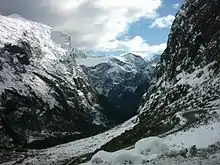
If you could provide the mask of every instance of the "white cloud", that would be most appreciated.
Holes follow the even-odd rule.
[[[167,28],[171,26],[173,21],[174,21],[175,17],[176,16],[170,15],[166,15],[168,16],[160,17],[156,18],[152,24],[151,23],[150,28],[155,28],[153,27],[162,28]]]
[[[180,4],[178,3],[174,4],[173,3],[173,8],[176,9],[178,9],[180,6]]]
[[[53,3],[48,4],[53,12],[59,12],[59,14],[63,16],[64,20],[62,24],[59,24],[54,27],[60,30],[69,32],[73,37],[73,46],[80,47],[86,49],[100,49],[100,44],[103,48],[104,46],[113,44],[112,41],[116,40],[117,37],[125,33],[128,29],[129,25],[137,21],[141,18],[150,19],[154,19],[158,15],[156,11],[161,5],[161,0],[134,0],[136,1],[121,0],[117,1],[113,0],[81,0],[76,4],[69,0],[56,0],[56,5],[59,5],[54,7],[54,1],[50,1]],[[60,7],[62,2],[63,6],[61,9]]]
[[[121,50],[123,46],[126,52],[126,48],[132,48],[132,46],[125,46],[130,43],[135,44],[139,43],[138,37],[130,41],[120,41],[116,38],[126,33],[130,25],[136,22],[140,19],[155,19],[159,15],[157,12],[161,5],[163,0],[33,0],[29,1],[25,0],[19,0],[19,2],[15,0],[1,0],[0,11],[3,11],[8,14],[11,12],[14,13],[16,12],[22,16],[26,18],[45,23],[59,30],[67,32],[72,36],[72,40],[73,46],[82,49],[95,50],[95,51],[111,49],[118,48],[118,45],[122,45]]]
[[[156,54],[161,54],[165,49],[167,45],[164,43],[156,45],[151,45],[147,44],[147,43],[141,36],[137,36],[129,40],[116,40],[112,41],[107,44],[99,45],[101,50],[104,51],[113,51],[111,50],[118,51],[125,51],[141,55],[146,57],[147,56],[153,55]]]

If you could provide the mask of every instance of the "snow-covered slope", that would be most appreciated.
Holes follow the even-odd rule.
[[[70,52],[70,41],[68,35],[64,33],[55,31],[51,28],[45,25],[38,23],[29,21],[17,16],[8,17],[0,16],[0,105],[2,122],[0,128],[0,144],[6,146],[11,145],[12,139],[14,144],[19,145],[25,145],[32,142],[33,147],[45,147],[89,135],[98,131],[102,128],[105,122],[105,118],[100,111],[100,107],[97,103],[96,91],[89,85],[87,78],[80,67],[76,64],[73,56]],[[39,143],[42,145],[37,145]]]
[[[175,134],[172,134],[164,138],[154,137],[150,137],[142,139],[135,143],[134,147],[132,149],[122,150],[117,151],[110,153],[111,152],[100,151],[93,156],[90,162],[83,164],[86,165],[122,165],[126,164],[145,165],[172,165],[170,164],[179,165],[215,165],[220,164],[220,145],[219,141],[220,137],[220,122],[216,122],[214,123],[210,123],[205,126],[201,126],[197,128],[193,128],[187,131],[181,131]]]
[[[136,114],[139,102],[144,92],[146,92],[149,87],[150,86],[153,72],[153,69],[149,63],[141,57],[137,55],[129,53],[118,57],[101,56],[97,57],[93,57],[77,58],[76,60],[79,65],[81,65],[84,71],[100,95],[100,99],[103,104],[104,102],[105,111],[106,115],[112,119],[120,122],[128,119]]]

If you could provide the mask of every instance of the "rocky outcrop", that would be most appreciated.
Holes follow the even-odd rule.
[[[153,67],[149,63],[141,57],[137,55],[129,53],[118,57],[109,57],[103,56],[97,57],[93,57],[77,58],[77,62],[80,64],[84,71],[87,75],[89,79],[100,95],[99,99],[104,108],[104,113],[112,120],[120,123],[121,122],[127,120],[136,114],[140,100],[142,96],[148,89],[151,83],[152,76],[153,72]]]
[[[89,83],[87,78],[80,67],[76,64],[75,59],[69,50],[70,45],[69,37],[63,33],[54,31],[51,28],[41,24],[22,19],[13,18],[0,16],[0,108],[1,121],[0,126],[0,143],[1,147],[22,146],[33,148],[44,148],[94,134],[104,130],[106,122],[105,116],[101,113],[96,92]]]

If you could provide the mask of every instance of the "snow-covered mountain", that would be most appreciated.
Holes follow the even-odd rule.
[[[145,60],[141,57],[134,54],[128,53],[118,57],[106,56],[92,57],[92,56],[80,58],[75,59],[77,62],[83,69],[100,95],[100,100],[103,105],[105,110],[104,113],[111,119],[115,120],[119,122],[124,121],[135,115],[137,112],[139,102],[144,92],[146,92],[149,87],[150,86],[153,72],[153,69],[149,62]]]
[[[87,138],[78,140],[65,144],[42,150],[29,150],[26,152],[8,151],[1,154],[0,161],[5,160],[7,165],[20,164],[46,165],[48,164],[61,165],[65,164],[72,165],[83,163],[83,165],[122,165],[126,164],[143,165],[220,165],[220,51],[219,47],[220,29],[220,1],[214,0],[187,0],[177,14],[171,29],[167,46],[156,69],[156,76],[155,81],[146,94],[144,94],[142,103],[139,109],[139,115],[120,125],[106,132]],[[93,57],[86,57],[83,62],[96,69],[95,66],[106,64],[106,57],[100,57],[92,60]],[[126,63],[126,58],[121,59],[115,58],[114,60]],[[25,59],[21,58],[23,62],[27,63]]]
[[[80,67],[76,64],[75,59],[70,51],[71,45],[70,37],[64,33],[56,31],[49,27],[36,22],[32,22],[18,16],[12,16],[10,17],[0,16],[0,108],[1,112],[0,135],[0,144],[4,146],[9,146],[13,143],[17,145],[29,145],[27,146],[42,148],[87,136],[103,130],[106,121],[105,117],[100,111],[101,107],[98,104],[98,99],[95,91],[89,83],[87,78]]]

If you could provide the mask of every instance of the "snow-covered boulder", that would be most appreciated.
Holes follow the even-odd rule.
[[[151,137],[143,139],[142,139],[137,142],[136,142],[135,146],[135,150],[139,153],[143,155],[149,155],[158,154],[162,154],[168,151],[169,149],[165,143],[164,145],[164,142],[162,138],[156,137]]]
[[[170,151],[167,145],[165,144],[164,139],[157,137],[147,137],[149,138],[142,139],[135,143],[134,149],[126,150],[120,150],[110,153],[111,152],[100,151],[94,155],[88,165],[117,165],[132,164],[136,165],[137,164],[144,164],[144,163],[153,159],[156,159],[158,156],[163,155],[170,153]]]
[[[104,165],[106,164],[112,160],[112,156],[113,156],[112,154],[105,151],[100,151],[96,153],[92,158],[90,162],[91,162],[91,165]]]
[[[132,152],[128,150],[120,150],[114,153],[114,161],[113,159],[112,164],[120,165],[125,164],[140,164],[142,162],[142,158],[141,155],[137,154],[136,152]]]
[[[215,122],[209,124],[205,126],[201,126],[197,128],[192,128],[187,131],[180,131],[177,133],[172,133],[169,135],[162,138],[160,137],[154,136],[142,139],[141,139],[135,143],[134,148],[130,147],[126,150],[124,149],[113,152],[109,152],[101,151],[94,155],[90,162],[84,165],[125,165],[132,164],[137,165],[156,164],[165,165],[176,164],[180,164],[184,162],[188,162],[185,164],[194,164],[198,163],[204,165],[208,162],[211,164],[216,164],[219,160],[220,142],[219,144],[220,135],[219,122]],[[209,157],[211,153],[217,157]]]
[[[92,157],[91,161],[87,164],[90,165],[116,165],[133,164],[141,164],[141,163],[143,160],[142,156],[135,152],[128,150],[119,150],[119,151],[112,153],[106,152],[104,151],[100,151]]]

